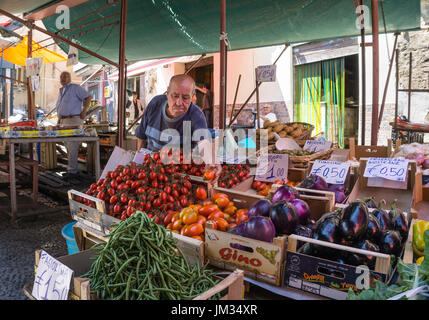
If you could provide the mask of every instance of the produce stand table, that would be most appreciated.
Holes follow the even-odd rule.
[[[17,210],[16,191],[16,184],[15,169],[17,164],[15,160],[15,144],[26,144],[45,143],[68,142],[84,142],[88,143],[88,157],[92,156],[93,152],[95,152],[95,174],[97,181],[100,174],[99,147],[99,138],[90,136],[73,136],[69,137],[49,137],[27,138],[5,138],[4,140],[7,144],[9,148],[9,160],[10,188],[11,208],[10,212],[11,218],[11,224],[16,227]]]

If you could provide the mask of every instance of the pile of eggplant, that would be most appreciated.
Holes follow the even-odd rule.
[[[310,219],[310,208],[308,204],[300,198],[299,193],[292,187],[284,185],[280,187],[273,195],[271,201],[267,199],[259,200],[250,207],[248,211],[248,221],[242,223],[230,231],[231,233],[242,236],[268,242],[272,242],[274,237],[278,236],[294,234],[310,237],[313,233],[313,229],[315,222]]]
[[[343,184],[329,184],[321,177],[314,174],[311,174],[301,182],[298,186],[300,188],[334,192],[335,194],[335,203],[342,203],[346,200],[348,191]]]
[[[394,200],[392,207],[389,211],[383,210],[380,205],[377,205],[373,198],[353,201],[346,207],[324,215],[316,222],[314,229],[313,238],[319,240],[353,247],[369,251],[382,253],[399,257],[408,235],[409,222],[405,214],[397,208]],[[366,256],[349,252],[337,250],[317,245],[306,243],[301,249],[301,253],[327,259],[338,262],[355,266],[366,265],[372,270],[375,266],[376,257],[372,256]],[[370,212],[369,208],[374,209]]]

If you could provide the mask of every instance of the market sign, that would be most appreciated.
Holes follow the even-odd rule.
[[[303,148],[305,150],[311,151],[315,153],[320,152],[322,152],[330,149],[332,145],[332,142],[324,140],[307,140]]]
[[[38,300],[67,300],[71,282],[73,271],[69,268],[42,250],[33,286],[32,295]]]
[[[259,181],[272,182],[276,180],[281,180],[285,183],[287,181],[288,171],[289,156],[286,154],[262,154],[258,159],[257,164],[255,180]]]
[[[369,178],[381,178],[393,181],[405,182],[408,171],[408,166],[409,160],[402,158],[370,158],[368,159],[364,174],[364,177]]]
[[[26,58],[26,76],[28,77],[35,76],[39,75],[41,67],[43,63],[43,58]]]
[[[258,66],[256,71],[257,81],[260,82],[275,82],[276,80],[276,65],[266,65],[262,66]]]
[[[344,184],[350,167],[350,163],[345,162],[331,161],[320,160],[316,160],[312,167],[311,173],[319,176],[323,178],[327,183],[334,184]]]

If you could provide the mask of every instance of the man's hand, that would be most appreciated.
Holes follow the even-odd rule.
[[[80,114],[80,118],[83,120],[85,118],[86,114],[86,110],[83,110]]]

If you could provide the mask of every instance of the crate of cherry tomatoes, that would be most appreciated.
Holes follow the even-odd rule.
[[[147,213],[149,217],[154,218],[156,223],[161,224],[169,211],[180,210],[207,198],[210,192],[210,185],[200,177],[194,178],[183,173],[181,164],[165,163],[157,152],[151,155],[146,155],[143,163],[139,164],[132,162],[126,165],[119,165],[112,171],[107,172],[104,178],[93,184],[84,194],[73,190],[69,190],[69,201],[72,217],[90,227],[107,235],[112,224],[120,220],[125,220],[138,210]]]

